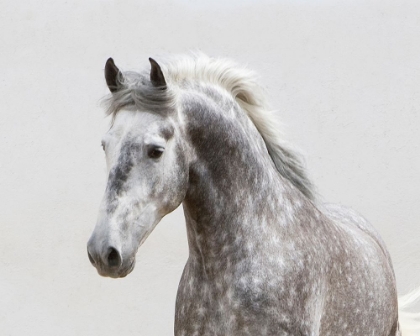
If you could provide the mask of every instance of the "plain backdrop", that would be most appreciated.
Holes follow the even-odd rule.
[[[142,335],[161,336],[173,334],[174,307],[177,287],[188,252],[182,209],[166,217],[138,252],[136,269],[127,278],[115,280],[100,277],[87,259],[86,243],[94,226],[98,208],[106,183],[105,159],[99,141],[109,125],[100,104],[101,98],[108,93],[103,76],[104,61],[111,55],[122,69],[135,70],[147,66],[150,55],[159,61],[159,55],[200,50],[212,56],[228,57],[257,71],[274,109],[284,124],[287,138],[305,153],[308,170],[324,200],[349,205],[367,217],[381,233],[393,257],[400,294],[420,285],[420,157],[420,1],[354,1],[293,0],[285,1],[222,0],[86,1],[40,0],[0,1],[0,335]]]

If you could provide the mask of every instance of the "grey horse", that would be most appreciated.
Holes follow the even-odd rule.
[[[88,243],[88,257],[101,276],[125,277],[133,270],[137,250],[161,219],[182,203],[186,220],[189,248],[189,256],[179,285],[176,303],[175,336],[258,335],[375,335],[390,336],[401,335],[395,277],[390,256],[383,241],[371,224],[353,210],[337,205],[320,204],[299,157],[284,141],[253,73],[227,60],[207,57],[201,53],[165,59],[161,65],[150,58],[151,69],[143,72],[121,72],[110,58],[105,67],[106,82],[112,94],[108,100],[107,113],[113,116],[112,126],[102,139],[109,175],[96,226]]]

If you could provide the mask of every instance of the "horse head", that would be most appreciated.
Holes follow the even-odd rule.
[[[163,217],[179,206],[186,194],[188,174],[186,153],[183,148],[182,130],[179,125],[176,105],[167,86],[163,73],[158,63],[150,59],[151,67],[150,74],[146,74],[122,73],[110,58],[105,65],[105,78],[112,95],[113,121],[112,126],[102,139],[102,145],[105,152],[109,174],[105,194],[102,200],[96,225],[87,245],[89,259],[100,275],[117,278],[126,276],[133,270],[135,263],[135,255],[139,247]]]

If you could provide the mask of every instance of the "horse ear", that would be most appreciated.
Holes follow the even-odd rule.
[[[109,58],[106,63],[105,68],[105,76],[106,82],[110,91],[113,93],[117,91],[120,87],[120,85],[118,79],[122,76],[120,71],[116,65],[115,64],[112,58]]]
[[[166,87],[166,82],[160,66],[154,59],[150,58],[149,57],[149,61],[151,65],[150,78],[151,83],[156,87],[162,87],[162,88]]]

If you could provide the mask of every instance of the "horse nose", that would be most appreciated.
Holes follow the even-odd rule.
[[[95,249],[89,244],[87,250],[89,259],[92,265],[97,268],[102,268],[114,269],[119,268],[122,264],[122,260],[121,253],[116,248],[112,246],[105,248],[103,253],[96,253]]]
[[[107,266],[111,268],[120,267],[122,263],[122,261],[121,254],[113,247],[109,247],[107,253],[107,255],[105,259],[107,263]]]

